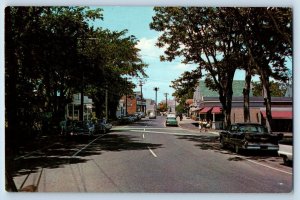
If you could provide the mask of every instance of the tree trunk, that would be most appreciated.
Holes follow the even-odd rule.
[[[245,86],[243,90],[244,100],[244,122],[249,122],[251,121],[250,118],[249,105],[250,107],[250,92],[251,76],[251,68],[250,70],[248,66],[248,70],[246,70],[245,82]]]
[[[271,110],[271,98],[269,82],[269,78],[266,74],[266,73],[262,71],[260,72],[261,78],[263,89],[263,93],[264,101],[266,108],[266,126],[269,132],[271,132],[272,117]]]
[[[233,71],[228,72],[228,76],[225,82],[226,82],[226,85],[223,85],[223,89],[220,89],[219,92],[219,98],[222,105],[222,108],[224,116],[224,127],[225,129],[229,126],[231,125],[231,118],[232,100],[233,92],[232,87],[233,79],[235,71],[236,70],[231,70]]]

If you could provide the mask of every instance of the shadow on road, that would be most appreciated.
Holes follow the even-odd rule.
[[[125,135],[113,134],[108,134],[98,139],[92,143],[90,142],[96,138],[78,140],[67,140],[63,139],[56,141],[53,145],[45,146],[36,146],[35,150],[31,147],[29,152],[23,148],[23,156],[16,157],[11,163],[7,163],[6,167],[9,168],[13,176],[26,175],[30,173],[34,173],[38,171],[42,168],[59,168],[65,165],[70,164],[82,163],[87,162],[90,158],[88,156],[99,155],[106,151],[116,151],[139,150],[144,150],[148,149],[148,147],[152,149],[161,148],[161,144],[142,143],[138,138],[139,137]],[[84,148],[81,152],[80,150]]]
[[[254,160],[259,162],[263,162],[267,161],[269,162],[280,163],[281,158],[278,155],[276,151],[245,151],[240,154],[236,154],[233,149],[227,148],[229,149],[222,149],[220,146],[219,140],[219,136],[206,134],[202,134],[204,135],[187,135],[183,136],[181,135],[177,135],[178,139],[184,139],[195,143],[194,145],[202,150],[212,150],[219,153],[223,154],[227,154],[227,155],[233,156],[227,159],[230,161],[244,161],[245,159],[249,159]]]

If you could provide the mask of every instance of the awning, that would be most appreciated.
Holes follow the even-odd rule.
[[[222,113],[221,108],[222,107],[213,107],[212,111],[210,112],[213,113],[218,114]]]
[[[272,118],[275,119],[292,119],[293,115],[292,117],[292,111],[272,111],[271,114],[272,114]],[[261,111],[263,117],[266,118],[266,111]]]
[[[204,114],[208,112],[213,108],[211,107],[204,107],[200,112],[200,114]]]

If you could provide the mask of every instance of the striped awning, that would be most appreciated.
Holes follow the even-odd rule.
[[[210,111],[211,111],[212,107],[204,107],[200,112],[200,114],[204,114]]]
[[[210,112],[213,113],[218,114],[222,113],[221,108],[222,107],[213,107],[212,111]]]

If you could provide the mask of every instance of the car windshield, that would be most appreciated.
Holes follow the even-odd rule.
[[[167,120],[170,121],[176,121],[176,118],[174,117],[168,117]]]
[[[263,133],[268,132],[266,128],[264,126],[258,125],[243,125],[239,127],[239,131],[241,132],[245,132],[258,133]]]

